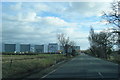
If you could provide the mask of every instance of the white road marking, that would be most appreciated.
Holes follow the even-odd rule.
[[[42,77],[43,78],[47,77],[47,76],[56,71],[56,69],[52,71]]]
[[[104,77],[103,76],[99,71],[98,73],[103,79]]]
[[[43,76],[42,78],[44,78],[57,70],[58,69],[54,69],[54,70]],[[66,61],[63,61],[56,64],[60,64]],[[54,65],[50,66],[52,67],[56,66]],[[60,65],[59,69],[61,67]]]

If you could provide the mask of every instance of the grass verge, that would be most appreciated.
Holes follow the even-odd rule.
[[[2,77],[5,78],[19,78],[23,77],[26,73],[28,74],[38,69],[40,70],[38,71],[42,71],[42,70],[47,68],[59,62],[70,58],[71,57],[67,57],[62,54],[41,54],[37,55],[3,55],[2,58]]]

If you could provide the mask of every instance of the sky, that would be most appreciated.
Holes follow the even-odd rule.
[[[39,44],[43,44],[54,43],[58,42],[57,38],[57,34],[62,33],[63,33],[71,39],[69,40],[75,41],[77,46],[78,45],[81,46],[81,49],[88,49],[89,47],[89,43],[88,38],[91,25],[94,28],[95,32],[99,32],[104,29],[109,27],[103,19],[102,17],[103,11],[107,12],[110,11],[110,2],[2,2],[2,42],[9,43],[22,43]]]

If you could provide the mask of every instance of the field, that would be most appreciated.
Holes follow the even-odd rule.
[[[69,58],[65,56],[62,54],[39,54],[37,55],[3,55],[2,58],[2,77],[5,78],[19,78],[23,75],[27,73],[33,72],[35,70],[39,69],[40,71],[44,70],[44,69],[49,67],[52,66],[52,65],[64,60],[71,58],[69,56]]]

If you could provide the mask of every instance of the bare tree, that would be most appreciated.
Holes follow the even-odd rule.
[[[59,35],[58,33],[57,38],[60,44],[63,48],[66,55],[68,55],[68,48],[70,47],[69,42],[70,42],[69,37],[66,37],[66,35],[62,33],[60,34]]]
[[[90,43],[90,50],[92,55],[99,57],[97,45],[96,46],[97,35],[95,33],[93,28],[91,26],[90,33],[90,34],[88,38]]]
[[[71,52],[72,54],[70,55],[75,56],[76,54],[76,48],[75,50],[76,43],[74,41],[70,41],[70,47],[72,51]]]
[[[107,20],[110,24],[113,24],[119,28],[120,28],[120,1],[115,1],[117,2],[114,2],[110,5],[112,5],[111,9],[112,7],[112,11],[108,13],[106,13],[104,12],[103,18]]]
[[[118,37],[117,41],[118,45],[119,48],[120,46],[120,1],[115,1],[111,4],[112,6],[111,7],[111,11],[107,13],[104,12],[103,17],[109,24],[113,24],[114,26],[118,27],[118,29],[114,28],[113,29],[113,33],[116,33],[117,38]],[[120,53],[120,48],[119,51],[118,53]]]
[[[105,31],[99,33],[95,33],[92,27],[91,29],[89,38],[90,44],[90,49],[93,55],[98,56],[96,57],[106,58],[107,59],[111,52],[111,49],[112,47],[110,39],[109,39],[111,35]]]
[[[77,44],[73,41],[70,41],[69,45],[70,45],[73,50],[75,48],[73,47]]]

